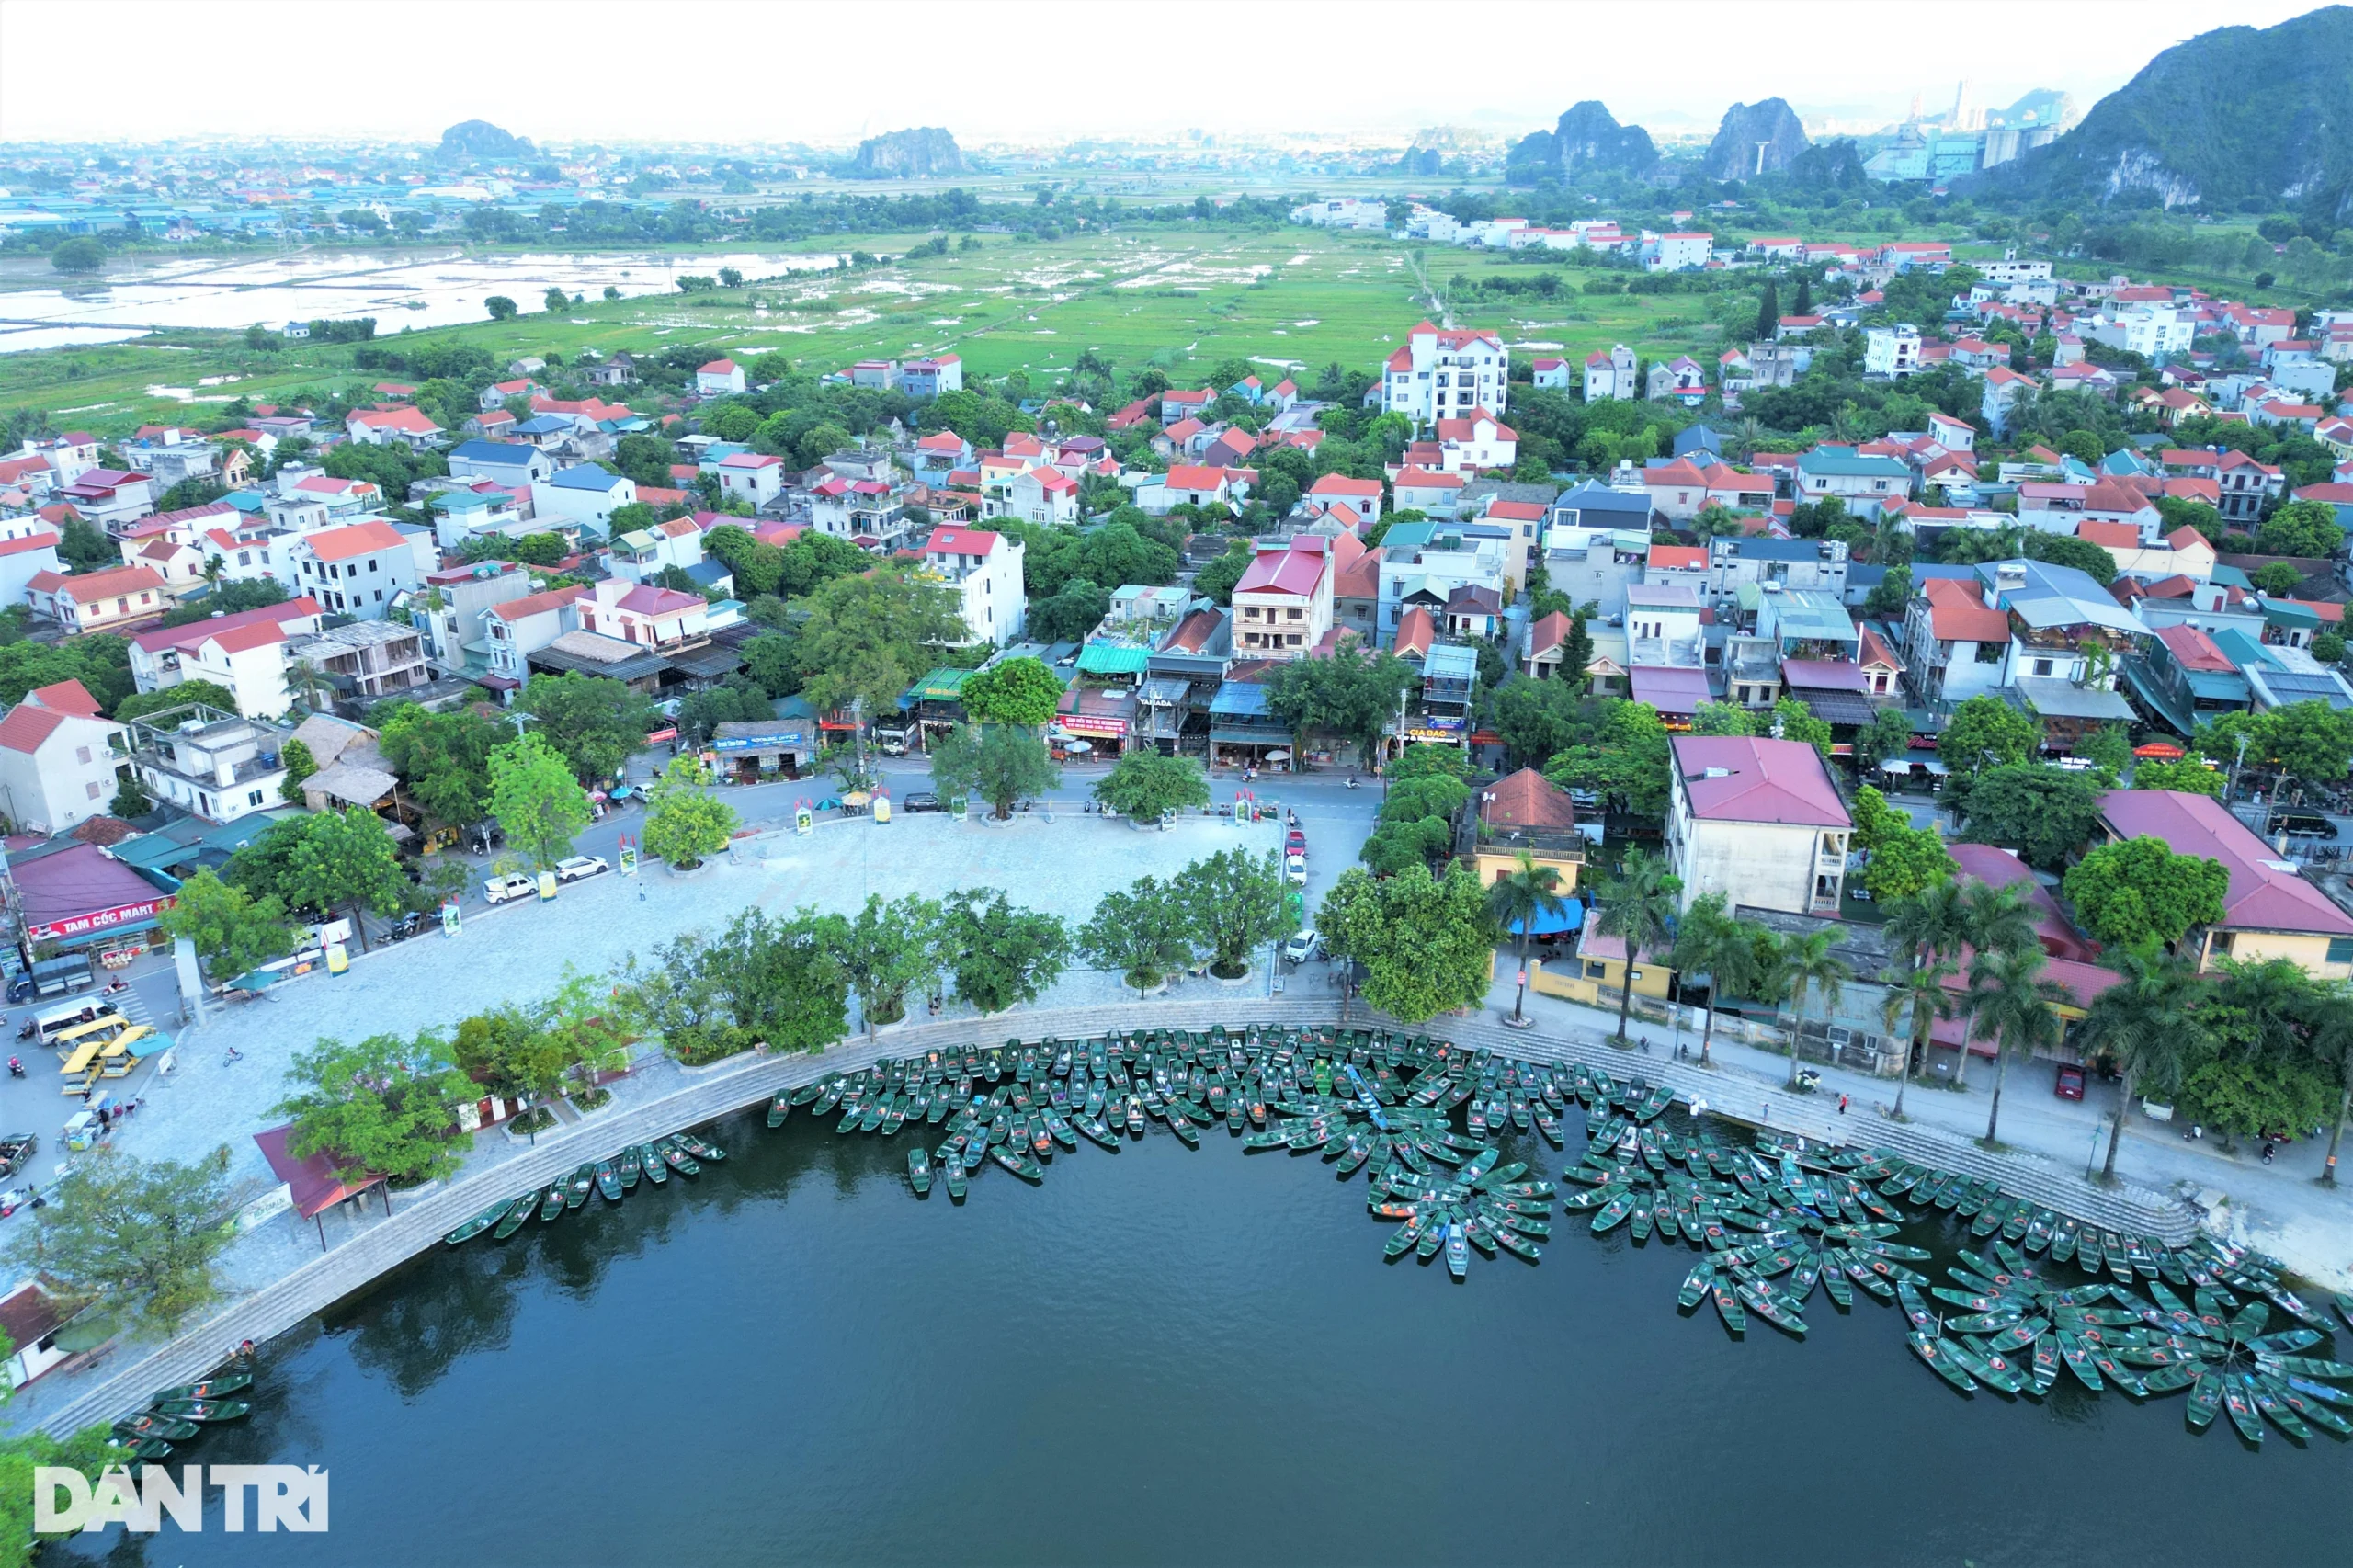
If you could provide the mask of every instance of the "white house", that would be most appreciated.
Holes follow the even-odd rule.
[[[1723,893],[1729,905],[1835,915],[1839,910],[1852,820],[1818,752],[1805,742],[1755,737],[1682,735],[1673,740],[1672,796],[1665,833],[1665,858],[1681,884],[1680,899],[1686,909],[1702,894]]]
[[[982,508],[985,517],[1012,517],[1039,525],[1074,524],[1078,519],[1078,483],[1051,467],[1040,465],[1024,468],[1000,482],[988,485]]]
[[[547,480],[534,482],[531,488],[536,517],[566,520],[593,528],[599,535],[608,532],[611,516],[619,507],[637,502],[637,487],[633,480],[585,463],[559,471]]]
[[[1659,235],[1655,255],[1646,258],[1646,266],[1653,271],[1680,271],[1702,268],[1708,265],[1712,252],[1712,234],[1708,233],[1670,233]]]
[[[1441,449],[1441,466],[1446,472],[1511,468],[1517,461],[1517,433],[1483,409],[1473,407],[1466,416],[1436,420],[1434,430]]]
[[[508,488],[526,486],[551,476],[556,470],[553,457],[540,449],[525,443],[480,439],[462,442],[448,455],[449,469],[453,477],[487,479]]]
[[[924,563],[928,571],[958,587],[961,599],[961,614],[970,640],[1001,645],[1017,640],[1026,631],[1027,601],[1023,577],[1025,545],[995,531],[959,528],[936,528],[924,549]]]
[[[354,411],[346,420],[347,437],[356,442],[371,445],[402,444],[419,450],[431,447],[445,432],[421,411],[409,404]]]
[[[722,358],[700,366],[696,372],[696,390],[700,396],[712,396],[743,392],[746,387],[745,372],[739,365],[731,358]]]
[[[946,354],[904,362],[901,368],[901,391],[913,399],[928,400],[963,389],[962,366],[959,355]]]
[[[238,712],[247,717],[276,718],[291,703],[284,680],[285,649],[293,639],[315,635],[322,628],[322,607],[315,598],[302,595],[267,607],[220,616],[208,620],[139,634],[129,640],[130,665],[138,691],[160,691],[191,679],[210,681],[233,694]]]
[[[774,456],[747,451],[733,453],[714,466],[724,494],[749,502],[756,509],[781,493],[784,470],[780,460]]]
[[[1419,426],[1445,418],[1464,418],[1474,409],[1499,415],[1506,408],[1509,358],[1496,332],[1439,328],[1425,320],[1409,330],[1405,342],[1385,362],[1381,388],[1382,410],[1404,415]]]
[[[290,551],[301,592],[316,599],[324,609],[358,619],[382,619],[389,601],[421,580],[415,550],[407,538],[384,520],[371,520],[304,535]]]
[[[124,727],[102,716],[98,703],[76,679],[32,689],[0,722],[0,801],[17,829],[47,835],[62,833],[92,817],[107,813],[119,782],[119,770],[128,756]]]
[[[1632,350],[1623,344],[1618,344],[1606,353],[1597,350],[1585,361],[1585,400],[1589,403],[1608,400],[1633,401],[1642,394],[1637,374],[1639,361]]]
[[[1920,336],[1916,327],[1907,323],[1895,325],[1866,328],[1864,372],[1867,376],[1903,378],[1917,373],[1922,368]]]
[[[1570,363],[1565,358],[1554,356],[1536,357],[1531,362],[1531,384],[1536,388],[1566,389],[1571,383],[1572,375]]]
[[[1985,374],[1980,413],[1997,437],[2005,435],[2012,408],[2020,396],[2038,388],[2033,377],[1996,366]]]

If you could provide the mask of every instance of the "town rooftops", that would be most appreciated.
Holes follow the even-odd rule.
[[[1702,820],[1762,823],[1843,829],[1852,822],[1816,750],[1809,743],[1757,737],[1683,735],[1672,740],[1673,753],[1695,816]]]
[[[969,557],[985,557],[995,550],[1001,536],[995,531],[950,527],[935,529],[926,547],[926,551]]]
[[[1479,818],[1483,823],[1498,828],[1564,831],[1574,828],[1576,819],[1574,805],[1567,791],[1547,780],[1535,767],[1525,767],[1480,790]]]
[[[62,593],[78,604],[92,604],[102,598],[162,589],[165,584],[151,567],[125,565],[70,575],[48,571],[37,574],[28,581],[28,588],[45,593]]]
[[[308,535],[306,542],[313,555],[321,562],[333,562],[406,547],[407,540],[387,522],[370,520],[341,528],[324,530]]]
[[[513,622],[557,609],[583,597],[586,590],[577,585],[546,591],[491,607],[487,613],[503,621]]]
[[[588,463],[558,471],[548,483],[555,488],[608,494],[623,483],[622,478]]]
[[[1313,594],[1327,565],[1321,538],[1303,536],[1286,548],[1260,548],[1234,586],[1235,594],[1261,592],[1302,596]]]
[[[2154,836],[2163,841],[2176,853],[2214,859],[2223,864],[2229,878],[2221,928],[2353,936],[2353,919],[2303,878],[2217,801],[2198,793],[2120,789],[2101,797],[2101,813],[2109,828],[2122,837]]]

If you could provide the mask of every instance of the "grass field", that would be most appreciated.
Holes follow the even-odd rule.
[[[1122,369],[1157,364],[1183,382],[1186,363],[1244,356],[1271,369],[1333,363],[1373,370],[1414,322],[1438,313],[1430,293],[1458,276],[1528,278],[1547,268],[1461,249],[1295,227],[1250,233],[1170,222],[1040,243],[983,235],[981,247],[844,274],[797,274],[710,293],[643,297],[435,330],[486,347],[501,364],[521,355],[690,346],[716,356],[784,351],[808,369],[832,370],[861,358],[958,352],[974,379],[1021,369],[1042,381],[1091,349]],[[0,356],[0,414],[28,408],[107,434],[188,416],[189,399],[156,390],[176,387],[199,402],[280,398],[303,388],[340,387],[357,376],[349,347],[294,343],[271,352],[250,351],[234,334],[165,331],[131,344]],[[1740,284],[1719,295],[1583,295],[1578,287],[1598,273],[1560,263],[1566,288],[1556,299],[1453,300],[1457,324],[1496,329],[1515,349],[1574,358],[1623,341],[1648,358],[1688,352],[1705,362],[1751,334],[1756,293]],[[909,244],[904,235],[836,235],[793,249],[890,253]]]

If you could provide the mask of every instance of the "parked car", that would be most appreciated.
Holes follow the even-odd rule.
[[[1289,831],[1286,841],[1286,853],[1304,856],[1307,851],[1307,845],[1302,830],[1294,828]]]
[[[1283,958],[1293,964],[1304,963],[1314,959],[1320,949],[1320,936],[1313,929],[1305,929],[1299,932],[1285,944],[1282,953]]]
[[[518,873],[487,878],[483,885],[484,896],[489,903],[495,904],[512,898],[527,896],[535,892],[536,884],[532,878]]]
[[[1304,888],[1309,879],[1304,854],[1293,853],[1286,856],[1285,873],[1288,881]]]
[[[901,802],[901,810],[907,814],[921,812],[938,812],[943,809],[937,793],[926,791],[917,791],[906,795]]]
[[[610,866],[603,858],[592,855],[568,858],[558,862],[553,869],[559,882],[578,881],[608,871]]]
[[[2081,1066],[2070,1064],[2060,1064],[2057,1068],[2053,1092],[2057,1097],[2081,1102],[2085,1096],[2085,1073]]]

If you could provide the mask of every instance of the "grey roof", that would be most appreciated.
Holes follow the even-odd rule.
[[[1590,480],[1557,497],[1552,504],[1556,511],[1595,512],[1639,515],[1646,519],[1654,506],[1647,494],[1618,491]]]
[[[2131,634],[2146,634],[2149,629],[2136,615],[2120,606],[2110,594],[2080,569],[2026,559],[1981,563],[1976,569],[1988,604],[1994,603],[1998,567],[2024,567],[2024,588],[2003,594],[2001,607],[2015,611],[2030,629],[2040,630],[2074,625],[2094,625]]]
[[[449,452],[449,460],[516,466],[526,465],[542,456],[537,449],[519,443],[476,439],[463,442]]]
[[[2110,689],[2078,687],[2070,681],[2056,677],[2018,676],[2014,685],[2034,712],[2041,717],[2131,722],[2135,714],[2129,701],[2120,694]]]
[[[1741,559],[1782,562],[1819,562],[1824,559],[1821,541],[1802,539],[1784,540],[1759,536],[1732,539],[1725,541],[1733,556]]]

